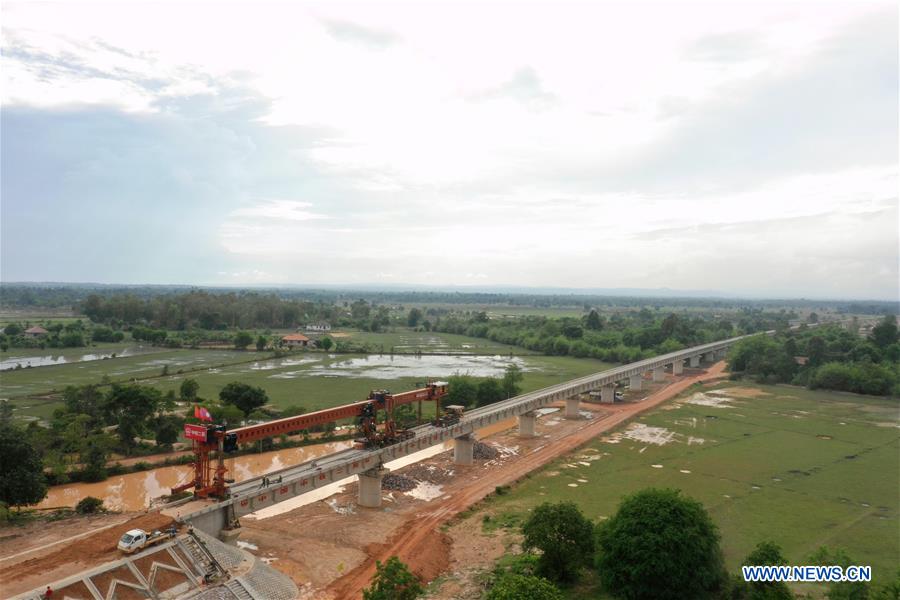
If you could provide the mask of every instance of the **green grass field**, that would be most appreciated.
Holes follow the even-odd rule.
[[[493,496],[481,510],[494,516],[493,522],[519,523],[528,510],[544,501],[574,500],[593,521],[612,515],[623,497],[647,487],[674,487],[704,504],[720,528],[728,568],[736,573],[742,560],[759,541],[772,540],[781,545],[792,564],[802,564],[819,546],[843,547],[858,564],[871,565],[876,585],[893,577],[900,562],[900,502],[900,424],[897,401],[782,386],[761,386],[759,397],[739,397],[743,390],[731,383],[719,386],[730,401],[723,407],[685,403],[691,394],[642,416],[635,424],[627,425],[533,474],[505,496]],[[674,431],[674,441],[659,446],[647,441],[654,433],[664,437]],[[571,589],[572,597],[595,597],[596,589]],[[641,431],[640,425],[665,429]]]

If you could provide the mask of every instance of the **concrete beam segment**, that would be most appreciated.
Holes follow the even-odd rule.
[[[653,369],[652,374],[652,378],[654,382],[661,382],[665,381],[665,372],[663,367],[658,367]]]
[[[519,437],[535,437],[535,424],[536,416],[534,412],[529,412],[518,416],[519,432]]]
[[[642,377],[639,373],[638,375],[634,375],[629,378],[629,384],[630,390],[634,391],[638,391],[642,389]]]
[[[695,368],[699,367],[700,363],[700,355],[695,355],[690,357],[690,367]]]
[[[684,362],[682,358],[674,360],[672,369],[673,375],[681,375],[683,372]]]
[[[608,403],[612,404],[615,400],[615,392],[616,388],[615,384],[608,384],[601,387],[601,403]]]
[[[459,465],[472,465],[474,457],[474,446],[475,440],[473,434],[467,434],[462,436],[454,438],[454,464]]]
[[[566,398],[565,413],[565,419],[576,419],[580,418],[580,401],[578,396],[574,396]]]
[[[376,508],[380,507],[382,497],[381,492],[382,478],[390,471],[386,468],[380,467],[358,474],[359,483],[358,488],[358,505],[365,507]]]

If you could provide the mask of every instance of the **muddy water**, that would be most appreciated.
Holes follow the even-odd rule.
[[[99,483],[75,483],[51,488],[47,497],[37,508],[71,507],[84,497],[91,496],[103,499],[108,508],[121,511],[143,510],[149,506],[152,499],[169,493],[170,488],[190,480],[193,471],[189,465],[164,467],[143,472],[113,477]],[[353,443],[346,441],[340,441],[275,451],[261,454],[248,455],[226,460],[229,475],[237,481],[248,479],[349,448]]]
[[[91,496],[103,499],[105,505],[112,510],[125,511],[143,510],[149,506],[152,499],[168,494],[171,487],[187,482],[192,474],[191,466],[186,465],[163,467],[148,471],[113,477],[99,483],[76,483],[52,487],[44,500],[37,508],[72,507],[85,497]],[[319,444],[228,459],[226,463],[230,476],[237,481],[242,481],[349,448],[353,442],[344,441]],[[356,476],[325,486],[316,491],[279,504],[254,515],[258,518],[266,518],[327,497],[342,490],[343,486],[355,480]],[[386,464],[389,469],[396,469],[423,460],[452,448],[452,442],[437,445]],[[490,425],[477,431],[476,435],[480,439],[515,426],[517,421],[513,418]]]

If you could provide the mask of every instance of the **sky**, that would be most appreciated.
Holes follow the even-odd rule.
[[[3,2],[0,71],[0,280],[218,285],[353,284],[678,289],[778,297],[898,299],[898,12],[896,3],[474,2],[332,2],[105,2]]]

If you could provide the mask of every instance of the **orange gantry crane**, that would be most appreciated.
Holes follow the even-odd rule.
[[[225,453],[238,449],[238,444],[247,443],[283,434],[309,429],[316,426],[351,418],[356,419],[358,429],[363,437],[355,441],[361,447],[377,447],[399,442],[414,435],[413,431],[397,430],[392,417],[394,408],[398,406],[418,402],[418,415],[421,422],[422,401],[435,401],[435,415],[440,413],[440,400],[447,392],[447,382],[429,382],[425,387],[397,394],[383,390],[371,392],[366,400],[310,413],[227,430],[226,426],[209,424],[185,424],[185,438],[192,440],[194,456],[194,480],[172,488],[173,495],[193,487],[195,497],[227,498],[229,481],[225,477],[227,470],[224,464]],[[378,430],[377,416],[380,409],[385,412],[384,427]],[[217,452],[217,464],[214,468],[210,457],[213,452]]]

